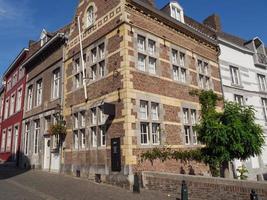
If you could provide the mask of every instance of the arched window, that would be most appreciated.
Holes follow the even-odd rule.
[[[87,27],[88,27],[92,25],[93,25],[94,21],[94,10],[93,6],[90,6],[87,11]]]

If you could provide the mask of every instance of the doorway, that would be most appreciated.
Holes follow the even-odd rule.
[[[121,151],[120,138],[114,138],[112,139],[111,140],[111,165],[112,171],[116,172],[120,172],[121,170]]]
[[[44,140],[44,147],[45,145],[44,152],[44,168],[45,170],[49,170],[50,166],[50,137],[45,137]]]

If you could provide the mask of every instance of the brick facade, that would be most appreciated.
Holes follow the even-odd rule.
[[[210,87],[221,96],[220,78],[218,64],[218,47],[215,41],[205,36],[196,34],[193,30],[191,32],[178,24],[171,26],[168,21],[160,21],[155,19],[158,13],[151,9],[149,14],[142,11],[143,7],[134,1],[120,1],[116,0],[107,2],[103,0],[93,1],[84,0],[79,3],[76,13],[80,16],[83,37],[82,41],[85,66],[85,85],[79,79],[79,74],[83,74],[81,68],[81,59],[77,23],[75,18],[72,23],[69,37],[70,39],[65,50],[65,56],[64,69],[65,73],[64,96],[64,116],[67,126],[67,134],[62,162],[62,172],[92,178],[101,176],[101,180],[113,183],[118,182],[123,186],[132,184],[134,172],[141,171],[153,168],[157,171],[184,173],[193,173],[201,175],[209,174],[209,168],[201,163],[192,162],[187,164],[171,161],[167,163],[158,163],[152,167],[149,163],[139,163],[140,153],[157,146],[170,145],[174,148],[183,150],[189,148],[194,148],[199,145],[185,145],[184,126],[182,120],[183,107],[194,111],[199,115],[200,106],[197,98],[189,95],[191,90],[200,88],[198,63],[199,59],[209,65],[209,73]],[[140,109],[140,101],[147,101],[150,111],[155,104],[159,112],[159,118],[156,122],[151,117],[144,123],[152,127],[159,126],[162,131],[158,145],[153,145],[151,137],[148,145],[142,145],[141,130],[142,123]],[[138,53],[137,48],[139,35],[155,41],[156,55],[156,65],[155,74],[138,69]],[[173,48],[183,53],[185,57],[186,79],[184,83],[174,80],[171,59]],[[120,137],[121,149],[121,171],[117,172],[112,172],[111,139]],[[107,119],[104,124],[93,124],[92,119],[96,108],[97,118],[101,107],[107,104],[115,105],[115,116],[107,114]],[[94,22],[92,26],[86,27],[86,13],[91,5],[94,9]],[[75,124],[83,112],[85,112],[85,126],[80,127],[81,120]],[[103,125],[106,131],[105,138],[106,144],[102,146],[102,129]],[[101,52],[100,45],[105,45],[104,58],[100,56]],[[99,71],[101,62],[105,62],[105,69],[103,73]],[[94,51],[98,51],[99,55],[94,58]],[[143,4],[150,9],[151,4]],[[83,92],[87,92],[88,99]],[[93,135],[96,129],[96,136]]]

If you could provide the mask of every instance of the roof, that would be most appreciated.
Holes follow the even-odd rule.
[[[245,43],[248,41],[240,37],[224,32],[217,32],[217,36],[234,44],[242,47],[245,47]]]
[[[25,54],[25,53],[29,51],[29,50],[25,48],[24,47],[21,51],[13,61],[4,73],[3,76],[4,77],[11,72],[18,62]]]
[[[152,14],[156,15],[157,19],[158,19],[163,22],[169,26],[179,30],[180,31],[185,34],[189,35],[193,35],[198,39],[206,42],[215,46],[217,46],[217,42],[215,37],[213,33],[213,35],[208,35],[200,30],[192,26],[190,26],[190,24],[185,23],[185,24],[172,18],[171,16],[162,10],[159,10],[154,7],[149,5],[150,4],[145,3],[140,0],[127,0],[130,2],[136,7],[140,7],[149,14],[151,15]],[[203,30],[205,29],[205,26],[202,26]]]

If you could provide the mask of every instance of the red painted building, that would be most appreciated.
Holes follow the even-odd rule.
[[[28,53],[28,49],[23,49],[20,53],[5,72],[3,77],[4,83],[4,87],[2,111],[2,120],[0,134],[0,159],[3,161],[17,161],[20,154],[19,149],[20,151],[20,144],[22,128],[23,111],[24,107],[25,85],[26,81],[25,70],[20,65],[27,59]]]

